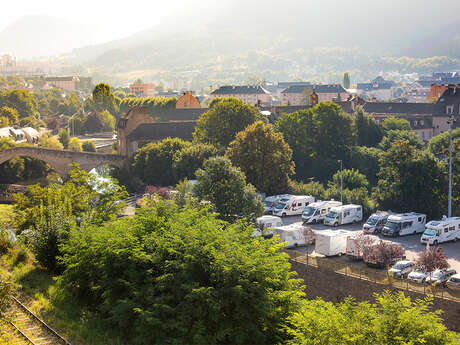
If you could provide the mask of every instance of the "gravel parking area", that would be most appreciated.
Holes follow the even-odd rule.
[[[425,250],[426,246],[421,244],[420,241],[421,234],[393,238],[380,235],[377,235],[381,238],[397,242],[402,244],[406,251],[406,255],[409,260],[414,260],[419,252]],[[449,242],[440,244],[442,247],[449,260],[450,265],[460,273],[460,241],[455,242]],[[362,229],[362,224],[357,224],[343,225],[336,228],[331,227],[320,224],[313,225],[309,225],[315,230],[336,229],[342,229],[352,231],[357,231]],[[300,216],[292,216],[283,218],[283,223],[286,225],[298,223],[302,223]],[[303,251],[312,252],[315,246],[309,246],[301,249]]]

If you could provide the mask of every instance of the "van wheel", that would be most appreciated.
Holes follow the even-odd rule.
[[[334,227],[338,227],[338,223],[336,223],[338,222],[334,223],[333,227],[334,225]]]
[[[317,222],[317,220],[315,219],[313,219],[312,224],[316,224]]]
[[[414,229],[413,235],[415,235],[417,233]]]

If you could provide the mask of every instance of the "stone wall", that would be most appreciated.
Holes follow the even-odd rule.
[[[305,291],[308,298],[313,298],[320,297],[324,299],[335,303],[343,301],[346,297],[351,295],[359,301],[369,300],[374,301],[374,293],[379,293],[385,290],[390,290],[388,286],[357,278],[343,275],[335,272],[324,267],[315,267],[311,266],[291,260],[292,269],[297,272],[298,276],[304,280],[306,287]],[[447,327],[455,331],[460,332],[460,303],[453,301],[439,298],[435,298],[433,308],[444,310],[443,318]],[[403,290],[406,295],[410,296],[414,299],[421,299],[426,296],[415,292]],[[402,291],[393,287],[393,291]]]

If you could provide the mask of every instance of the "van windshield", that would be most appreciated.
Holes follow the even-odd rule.
[[[424,231],[424,235],[429,236],[435,236],[437,233],[437,231],[432,229],[427,229]]]
[[[370,216],[366,222],[366,224],[372,225],[376,225],[379,219],[379,218],[375,216],[371,216],[371,218]]]
[[[312,216],[315,210],[315,208],[310,206],[306,207],[303,213],[304,216]]]
[[[400,230],[401,226],[401,223],[397,223],[389,221],[385,224],[385,227],[387,227],[393,230]]]
[[[276,209],[280,210],[285,208],[286,204],[284,203],[279,203],[275,206],[275,210]]]
[[[327,214],[327,216],[325,217],[330,218],[336,218],[340,215],[338,213],[331,211]]]

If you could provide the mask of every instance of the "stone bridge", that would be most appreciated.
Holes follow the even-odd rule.
[[[107,165],[122,168],[127,160],[125,156],[118,155],[84,152],[79,152],[71,151],[28,146],[18,147],[8,149],[0,150],[0,164],[1,164],[17,156],[26,156],[41,160],[47,163],[62,177],[66,177],[71,169],[69,165],[73,163],[78,163],[81,169],[88,171],[97,167]]]

